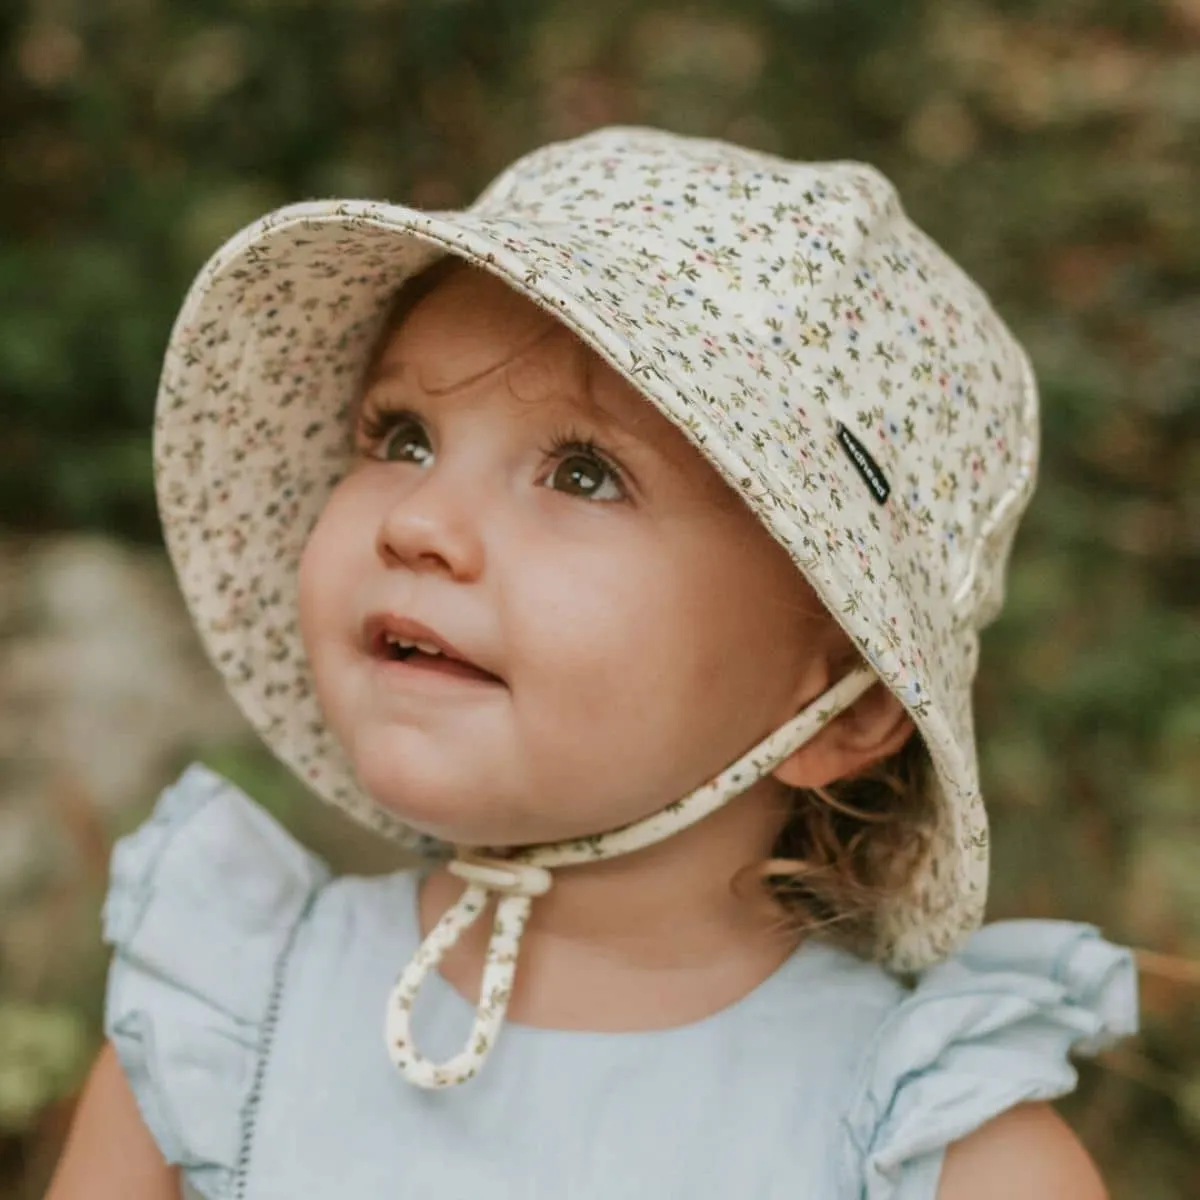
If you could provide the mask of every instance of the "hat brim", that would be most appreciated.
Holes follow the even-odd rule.
[[[929,749],[935,771],[939,821],[931,851],[908,892],[885,910],[881,957],[898,969],[914,969],[948,954],[981,919],[988,871],[987,827],[976,774],[969,696],[978,643],[974,632],[912,606],[903,589],[892,589],[886,620],[862,572],[874,549],[848,538],[830,498],[862,487],[847,458],[844,475],[798,482],[775,471],[760,442],[663,348],[670,330],[641,328],[629,319],[628,290],[654,287],[654,280],[630,275],[627,258],[604,237],[475,212],[433,213],[368,202],[314,202],[281,208],[242,232],[214,255],[190,290],[170,338],[161,381],[155,436],[157,490],[166,543],[205,647],[243,713],[275,753],[318,794],[379,832],[429,853],[439,849],[365,796],[323,719],[310,679],[297,616],[296,568],[311,527],[350,460],[346,418],[387,301],[401,283],[443,254],[454,254],[493,273],[559,319],[677,425],[789,553],[818,596],[912,717]],[[913,642],[938,648],[939,677],[924,677],[894,648]],[[815,404],[808,412],[811,439],[835,439],[835,422]],[[893,630],[891,645],[880,640],[879,630]]]

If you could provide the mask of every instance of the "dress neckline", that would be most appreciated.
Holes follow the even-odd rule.
[[[848,953],[812,937],[803,940],[782,963],[741,997],[703,1017],[674,1026],[629,1030],[594,1030],[533,1025],[513,1020],[505,1020],[506,1037],[545,1040],[564,1039],[631,1044],[650,1038],[694,1037],[711,1031],[751,1013],[762,1016],[778,1005],[780,998],[794,996],[796,987],[816,975],[835,958],[848,958]],[[468,1022],[473,1019],[477,1006],[466,998],[435,968],[427,975],[428,998],[439,1008],[445,1007],[457,1015],[454,1019]],[[426,872],[416,869],[405,873],[408,889],[405,906],[407,914],[406,953],[414,954],[421,941],[420,902],[420,884]]]

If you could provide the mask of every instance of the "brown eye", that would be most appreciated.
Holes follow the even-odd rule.
[[[433,454],[428,435],[421,424],[412,417],[402,416],[397,418],[388,430],[379,438],[376,457],[388,462],[409,462],[423,467],[432,462]]]
[[[571,453],[561,459],[547,481],[552,488],[581,498],[601,500],[618,500],[625,496],[614,471],[609,466],[593,455],[578,453]]]

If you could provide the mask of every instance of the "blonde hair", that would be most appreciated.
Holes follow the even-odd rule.
[[[900,750],[858,775],[819,789],[792,789],[787,821],[776,841],[771,858],[742,870],[733,882],[736,890],[752,885],[762,888],[781,910],[780,926],[791,933],[815,933],[864,957],[872,957],[877,944],[880,912],[889,899],[905,891],[928,849],[937,813],[931,785],[933,767],[921,736],[914,732]]]

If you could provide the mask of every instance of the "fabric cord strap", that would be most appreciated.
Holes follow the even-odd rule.
[[[764,777],[878,682],[875,673],[864,667],[851,672],[784,726],[772,733],[708,783],[651,816],[609,832],[566,841],[519,848],[503,860],[461,848],[446,868],[468,883],[461,897],[445,912],[400,975],[388,999],[385,1033],[390,1058],[409,1083],[428,1089],[440,1089],[465,1082],[477,1074],[494,1045],[504,1019],[513,985],[521,938],[535,898],[547,892],[553,883],[549,868],[609,859],[653,845],[695,824]],[[475,1018],[464,1049],[440,1065],[425,1058],[416,1047],[411,1028],[412,1007],[421,985],[467,928],[480,917],[494,894],[498,899]]]

